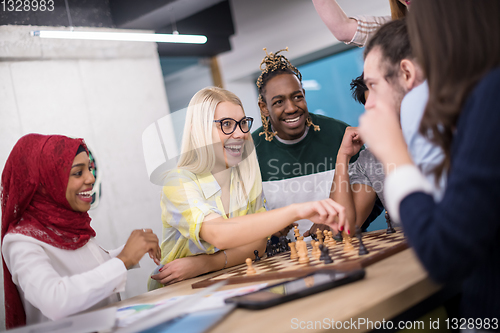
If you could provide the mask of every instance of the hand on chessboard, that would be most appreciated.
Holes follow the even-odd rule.
[[[273,236],[278,237],[278,238],[282,236],[286,236],[289,232],[292,229],[296,226],[298,226],[298,224],[294,222],[281,230],[273,234]]]
[[[178,258],[169,263],[165,264],[158,274],[152,275],[151,278],[155,280],[164,285],[171,284],[203,274],[209,271],[205,266],[206,261],[200,256],[192,256],[190,257]]]
[[[323,232],[325,230],[331,231],[331,229],[328,225],[318,224],[313,224],[310,229],[306,231],[303,235],[303,237],[307,237],[312,235],[312,234],[316,235],[318,229],[319,229]]]
[[[316,224],[328,225],[336,233],[340,225],[342,228],[345,224],[345,208],[341,205],[329,198],[324,200],[295,204],[298,219],[308,219]]]

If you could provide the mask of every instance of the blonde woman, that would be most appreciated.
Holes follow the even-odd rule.
[[[235,94],[221,88],[209,87],[201,90],[194,95],[188,107],[178,168],[169,172],[166,176],[161,201],[163,229],[163,240],[161,246],[163,267],[158,274],[153,275],[148,288],[153,289],[205,273],[233,266],[244,262],[246,258],[253,257],[256,249],[261,255],[265,249],[266,237],[288,226],[296,220],[309,219],[316,223],[327,224],[336,229],[337,221],[344,221],[344,208],[330,199],[320,201],[296,204],[266,212],[260,172],[250,131],[253,119],[245,116],[241,101]]]

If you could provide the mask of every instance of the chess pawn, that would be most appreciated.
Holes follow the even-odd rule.
[[[261,258],[260,258],[258,254],[259,254],[259,251],[258,250],[254,250],[255,259],[255,263],[256,262],[260,261]]]
[[[316,242],[316,248],[317,252],[315,258],[319,260],[319,258],[321,255],[321,251],[319,247],[320,246],[319,242]]]
[[[298,256],[296,248],[296,243],[293,242],[288,245],[290,245],[290,249],[291,253],[290,258],[292,260],[297,260],[298,258]]]
[[[315,241],[312,241],[311,243],[313,247],[311,254],[314,258],[319,259],[319,257],[321,254],[320,250],[319,249],[319,242]]]
[[[369,252],[365,245],[364,244],[360,238],[359,249],[358,255],[360,256],[369,254]]]
[[[328,230],[324,230],[323,233],[324,237],[324,241],[326,244],[329,240]]]
[[[326,264],[330,264],[334,262],[333,261],[329,254],[329,250],[327,246],[323,245],[321,245],[320,248],[321,256],[320,254],[319,260],[323,261],[325,265]]]
[[[268,238],[266,249],[266,253],[268,258],[272,257],[273,256],[272,249],[272,241],[269,239]]]
[[[386,234],[391,234],[396,232],[392,225],[392,222],[390,216],[386,209],[385,215],[387,226]]]
[[[351,238],[344,233],[343,237],[344,241],[344,252],[348,252],[354,250],[354,248],[351,242]]]
[[[252,260],[249,258],[246,259],[247,268],[246,275],[254,275],[256,274],[256,270],[253,268],[252,264]]]
[[[360,256],[369,254],[369,252],[362,240],[362,233],[359,227],[356,227],[356,237],[358,238],[359,246],[359,250],[358,255]]]
[[[323,244],[323,239],[324,237],[322,231],[318,228],[316,232],[317,238],[319,242],[320,245]]]
[[[336,242],[334,238],[333,237],[333,232],[331,231],[328,232],[329,237],[329,241],[328,245],[332,247],[336,245]]]

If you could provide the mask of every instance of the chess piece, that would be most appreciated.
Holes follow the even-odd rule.
[[[252,260],[249,258],[246,259],[247,268],[246,275],[254,275],[256,274],[256,270],[253,268],[252,264]]]
[[[316,233],[318,240],[321,246],[322,243],[323,245],[323,239],[324,237],[322,231],[318,228],[317,227]]]
[[[300,235],[300,233],[298,227],[299,226],[294,226],[294,232],[296,241]]]
[[[328,245],[329,241],[328,230],[323,230],[324,239],[323,243],[326,245]]]
[[[386,211],[385,216],[387,225],[387,229],[386,234],[391,234],[396,232],[392,225],[392,222],[388,213],[386,209]]]
[[[344,232],[343,236],[344,242],[344,252],[349,252],[354,250],[354,248],[351,242],[351,238]]]
[[[276,244],[272,244],[272,254],[275,255],[278,253]]]
[[[313,241],[311,242],[313,249],[311,252],[311,254],[315,259],[319,259],[321,253],[319,249],[319,242],[315,241]]]
[[[334,236],[335,241],[342,242],[343,240],[341,231],[339,231],[335,237]]]
[[[307,247],[306,243],[302,240],[300,240],[298,251],[299,261],[300,264],[307,264],[309,263],[309,259]],[[303,238],[302,236],[298,238]]]
[[[258,254],[259,252],[258,250],[254,250],[255,259],[254,262],[256,262],[260,261],[261,258],[260,258]]]
[[[334,238],[333,237],[333,232],[331,231],[328,232],[329,237],[329,241],[328,245],[333,247],[334,246],[336,245],[336,242]]]
[[[329,251],[328,246],[321,244],[323,245],[319,245],[319,248],[321,252],[319,259],[320,260],[324,262],[324,264],[329,264],[333,263],[333,261],[329,254]]]
[[[288,244],[286,236],[281,236],[280,238],[280,242],[279,244],[280,248],[280,252],[285,252],[289,250]]]
[[[295,244],[296,246],[296,243],[292,243],[294,242],[290,243],[290,249],[291,253],[290,258],[292,260],[297,260],[298,258],[297,250]]]
[[[356,228],[356,237],[358,238],[359,244],[359,256],[365,255],[369,253],[368,249],[367,249],[362,240],[362,234],[360,229],[357,225]]]
[[[271,239],[268,239],[266,247],[266,253],[268,258],[272,257],[273,256],[272,249],[272,243]]]

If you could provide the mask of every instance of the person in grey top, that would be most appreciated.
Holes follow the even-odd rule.
[[[360,184],[370,186],[375,192],[377,196],[372,199],[376,200],[378,198],[385,207],[384,192],[384,183],[385,177],[383,165],[376,158],[369,149],[365,149],[360,152],[359,157],[357,161],[349,165],[349,170],[348,170],[351,186],[355,184]]]
[[[351,154],[355,154],[364,146],[355,127],[348,127],[345,132],[341,146],[338,153],[334,179],[332,185],[330,197],[346,207],[346,218],[349,224],[349,229],[354,231],[356,226],[364,230],[368,227],[365,222],[375,204],[386,206],[383,193],[385,176],[383,166],[368,149],[361,150],[357,161],[348,165]],[[353,98],[358,102],[364,105],[368,96],[368,89],[364,82],[364,76],[362,74],[351,82],[351,89]]]
[[[385,177],[383,165],[378,161],[368,149],[361,150],[357,161],[349,165],[350,158],[359,152],[363,145],[358,132],[358,129],[354,127],[347,127],[343,139],[341,146],[338,152],[334,177],[330,194],[331,198],[345,207],[346,220],[348,224],[347,230],[348,234],[353,234],[356,227],[367,228],[363,224],[367,219],[378,199],[384,204],[383,190]]]

